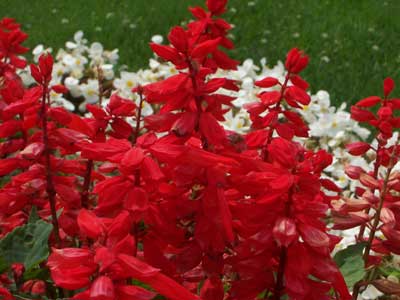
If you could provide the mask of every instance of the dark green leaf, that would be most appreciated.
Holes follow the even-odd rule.
[[[48,239],[52,229],[52,225],[42,220],[37,220],[34,222],[25,224],[25,225],[15,228],[12,232],[5,236],[0,242],[0,256],[9,264],[17,262],[24,264],[26,270],[29,270],[43,261],[47,258],[49,253],[48,244]],[[30,220],[35,218],[33,215]]]
[[[0,256],[0,274],[5,272],[8,269],[9,265],[2,256],[1,258]]]

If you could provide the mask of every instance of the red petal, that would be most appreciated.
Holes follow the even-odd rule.
[[[377,96],[371,96],[357,102],[356,105],[362,107],[369,107],[373,106],[377,104],[381,101],[381,98]]]
[[[168,36],[168,38],[171,43],[178,51],[182,52],[186,52],[188,46],[187,43],[187,38],[185,30],[182,27],[178,26],[174,26],[176,27],[172,28]]]
[[[180,59],[180,56],[178,51],[174,48],[169,46],[156,44],[157,43],[150,43],[150,46],[155,53],[162,58],[168,61],[175,62],[179,63]]]
[[[197,45],[196,46],[193,50],[191,54],[192,58],[203,58],[209,54],[213,52],[217,49],[218,45],[220,42],[220,38],[215,38],[217,39],[209,40],[208,40]]]
[[[304,224],[300,224],[299,227],[300,232],[303,239],[306,243],[312,247],[329,247],[330,243],[330,240],[328,235],[324,232],[310,225]]]
[[[279,80],[273,77],[267,77],[263,79],[255,82],[255,85],[259,87],[266,88],[272,87],[278,84],[279,84]]]
[[[77,218],[77,222],[81,232],[84,236],[94,239],[98,238],[99,236],[103,234],[104,228],[104,226],[100,219],[92,212],[85,209],[81,209]]]
[[[93,300],[114,300],[115,298],[114,284],[110,278],[106,276],[99,276],[93,283],[90,289],[90,299]]]

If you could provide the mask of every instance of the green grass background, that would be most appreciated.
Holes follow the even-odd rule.
[[[231,0],[226,19],[235,25],[233,33],[237,48],[230,54],[240,60],[250,57],[257,61],[262,57],[266,57],[270,65],[274,65],[278,59],[283,60],[287,51],[296,45],[310,54],[311,62],[304,76],[310,82],[312,91],[324,89],[330,92],[334,103],[346,102],[350,103],[367,96],[382,93],[382,80],[387,76],[392,76],[400,87],[400,0],[249,0]],[[147,43],[154,34],[166,35],[170,27],[190,18],[187,7],[191,5],[202,5],[204,1],[196,0],[30,0],[0,0],[0,17],[5,16],[13,17],[24,24],[24,28],[30,35],[27,45],[31,47],[41,43],[54,48],[62,47],[67,40],[78,30],[83,30],[89,41],[98,41],[104,44],[106,48],[120,48],[120,62],[128,65],[133,71],[146,66],[151,54]],[[329,58],[329,62],[325,62],[323,57]]]

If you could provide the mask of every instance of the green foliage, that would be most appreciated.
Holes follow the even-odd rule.
[[[18,262],[24,264],[26,270],[34,272],[32,269],[47,258],[49,254],[48,241],[49,236],[52,230],[52,225],[38,218],[35,208],[33,209],[27,224],[16,228],[2,239],[0,241],[0,270],[3,265],[2,261],[8,266],[13,263]]]
[[[363,279],[366,273],[365,271],[363,257],[363,251],[367,243],[359,243],[354,245],[348,246],[347,248],[340,251],[335,255],[334,259],[340,270],[345,280],[348,287],[353,287],[355,283]]]

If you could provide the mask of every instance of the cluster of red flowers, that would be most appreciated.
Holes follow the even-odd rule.
[[[52,224],[52,233],[49,239],[49,257],[39,266],[50,271],[47,283],[40,278],[23,281],[24,266],[17,263],[0,277],[0,294],[5,299],[13,299],[12,291],[83,300],[105,300],[152,299],[158,295],[173,300],[209,300],[295,299],[352,299],[343,278],[330,253],[340,239],[328,233],[325,219],[332,202],[337,204],[341,190],[333,183],[320,175],[333,159],[326,151],[311,151],[294,141],[294,137],[308,137],[308,126],[294,109],[309,104],[308,84],[299,74],[308,65],[308,57],[296,48],[288,53],[285,65],[287,73],[284,83],[271,76],[255,83],[265,90],[259,94],[259,101],[246,106],[252,122],[252,131],[245,135],[227,131],[219,124],[231,106],[234,92],[238,90],[235,81],[214,76],[218,69],[235,69],[238,63],[221,50],[234,48],[227,35],[232,26],[220,17],[225,11],[227,0],[206,0],[208,10],[198,7],[190,9],[195,20],[185,27],[174,27],[168,35],[169,45],[149,45],[159,57],[174,64],[179,73],[160,82],[134,88],[141,101],[139,106],[114,94],[106,106],[86,105],[91,117],[83,117],[51,105],[49,92],[66,93],[65,86],[51,85],[53,61],[50,55],[41,55],[38,65],[30,65],[31,73],[37,84],[26,89],[16,72],[26,64],[17,56],[28,50],[20,45],[27,37],[12,19],[3,19],[0,24],[0,176],[7,176],[0,192],[0,236],[4,237],[14,229],[26,223],[34,206],[41,219]],[[373,244],[377,250],[398,252],[397,198],[388,191],[400,188],[389,174],[398,152],[396,146],[385,147],[399,121],[392,113],[400,105],[387,99],[393,84],[387,79],[384,99],[373,97],[359,102],[352,110],[353,118],[369,122],[380,130],[375,174],[352,167],[347,168],[351,177],[359,179],[366,188],[358,191],[359,201],[350,200],[340,207],[334,205],[334,216],[341,229],[368,223],[367,214],[356,211],[378,207],[375,220],[385,222],[381,229],[387,239]],[[141,111],[143,100],[160,108],[156,114],[143,118]],[[369,149],[369,144],[359,143],[349,146],[351,153],[361,155]],[[377,117],[363,109],[379,102],[382,106]],[[377,171],[380,166],[388,167],[387,180],[380,180]],[[374,193],[378,188],[390,204],[385,206]],[[369,240],[368,258],[372,244]]]
[[[345,198],[333,203],[333,216],[336,229],[348,229],[360,226],[360,230],[357,238],[359,243],[365,243],[365,250],[363,256],[364,262],[369,274],[373,273],[380,265],[384,256],[392,253],[400,255],[400,199],[398,194],[400,190],[400,173],[392,168],[397,164],[400,153],[399,138],[393,135],[394,130],[400,128],[400,117],[396,116],[400,108],[400,99],[390,99],[389,97],[395,86],[393,79],[385,78],[383,86],[384,97],[372,96],[361,100],[354,105],[351,110],[351,117],[359,122],[368,124],[376,129],[376,146],[365,142],[356,142],[347,145],[347,149],[350,154],[356,156],[363,156],[372,150],[374,157],[372,170],[366,170],[358,166],[347,165],[346,172],[348,177],[359,182],[354,198]],[[361,282],[354,289],[354,295],[363,287]],[[374,106],[378,106],[376,113],[372,112]],[[377,235],[379,230],[383,235]],[[374,250],[374,256],[370,253]]]

